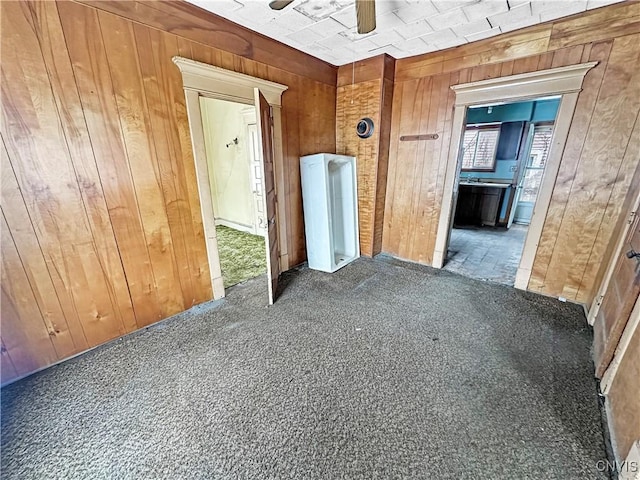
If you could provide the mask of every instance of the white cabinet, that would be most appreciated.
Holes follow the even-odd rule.
[[[327,272],[334,272],[360,256],[359,246],[357,200],[356,166],[354,157],[324,153],[301,157],[302,192],[308,264],[310,268]]]

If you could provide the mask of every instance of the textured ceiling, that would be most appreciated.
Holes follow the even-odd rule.
[[[397,59],[439,50],[486,38],[613,3],[621,0],[376,0],[377,29],[364,35],[357,34],[354,0],[297,0],[281,11],[270,10],[267,0],[187,0],[192,3],[250,29],[256,31],[337,66],[385,53]]]

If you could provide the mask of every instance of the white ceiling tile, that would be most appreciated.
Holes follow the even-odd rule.
[[[513,7],[508,11],[493,15],[488,18],[492,26],[501,26],[528,20],[531,19],[534,14],[532,12],[530,3],[526,3],[515,7]]]
[[[293,41],[302,45],[310,45],[326,38],[319,34],[307,28],[287,35],[287,39],[288,38]]]
[[[399,17],[393,13],[389,13],[381,15],[377,15],[376,20],[376,29],[388,30],[389,29],[394,29],[399,27],[403,27],[406,23],[402,21]]]
[[[441,30],[419,37],[424,43],[431,45],[437,45],[441,43],[447,43],[459,38],[450,28]]]
[[[404,6],[407,3],[403,0],[376,0],[375,3],[376,15],[383,15],[397,10]]]
[[[403,50],[416,50],[425,47],[425,42],[420,38],[415,38],[410,40],[406,40],[393,45],[397,48]]]
[[[348,28],[352,28],[356,27],[357,23],[357,19],[356,15],[355,6],[352,5],[332,15],[330,17],[342,24]]]
[[[533,15],[528,18],[526,18],[520,21],[506,24],[500,26],[502,32],[505,33],[509,31],[513,31],[540,23],[540,15]]]
[[[306,0],[300,3],[297,3],[294,9],[315,21],[323,20],[324,19],[348,6],[352,2],[348,0]]]
[[[347,30],[345,26],[335,20],[331,18],[327,18],[323,20],[318,22],[307,28],[307,29],[326,37],[332,36],[344,31]]]
[[[266,24],[257,26],[255,29],[258,32],[262,34],[273,38],[276,37],[280,38],[288,35],[294,32],[294,30],[290,29],[289,26],[281,24],[275,20]]]
[[[231,12],[243,7],[243,4],[232,0],[194,0],[190,2],[206,10],[216,13],[222,14]]]
[[[372,32],[365,34],[359,34],[355,27],[350,29],[349,29],[339,33],[339,36],[342,36],[354,43],[356,43],[368,37],[375,36],[378,32],[375,30]]]
[[[279,17],[282,13],[270,9],[267,4],[265,4],[254,2],[246,3],[243,7],[242,7],[229,13],[229,18],[245,26],[256,25],[263,25]]]
[[[452,28],[455,34],[461,37],[465,37],[469,35],[489,30],[493,27],[486,18],[477,21],[456,26]]]
[[[490,30],[485,31],[474,34],[468,35],[465,37],[468,42],[478,41],[493,36],[498,35],[502,33],[500,27],[495,27]]]
[[[322,46],[332,50],[338,50],[345,49],[352,50],[353,42],[348,39],[342,35],[339,34],[334,36],[323,39],[317,42]]]
[[[386,48],[385,53],[394,57],[394,58],[398,58],[398,54],[399,56],[402,52],[402,50],[401,50],[396,47],[392,45]]]
[[[392,30],[383,32],[369,38],[371,42],[380,47],[391,45],[398,43],[404,40],[396,31]]]
[[[462,9],[455,9],[433,16],[428,16],[427,21],[431,26],[433,30],[440,30],[462,24],[467,22],[467,19]]]
[[[474,21],[509,10],[509,6],[506,0],[482,0],[482,1],[474,4],[468,5],[462,8],[466,15],[469,21]]]
[[[462,44],[467,43],[467,40],[463,37],[459,37],[455,38],[450,38],[450,39],[437,42],[436,45],[439,50],[441,50],[461,45]]]
[[[416,3],[408,4],[396,11],[395,14],[406,23],[410,23],[439,13],[438,11],[431,2],[418,2]]]
[[[315,22],[309,18],[294,9],[287,9],[280,14],[274,21],[294,31],[313,25]]]
[[[532,1],[530,0],[507,0],[510,9],[511,9],[523,4],[528,4]]]
[[[404,27],[395,30],[405,39],[410,39],[418,37],[434,31],[425,19],[405,25]]]
[[[532,12],[535,14],[539,14],[542,22],[559,18],[582,12],[586,9],[586,1],[581,1],[573,0],[570,2],[540,2],[532,3]]]
[[[335,65],[342,65],[384,52],[396,58],[404,58],[490,37],[538,23],[563,17],[588,9],[599,7],[622,0],[376,0],[377,28],[368,35],[356,34],[356,14],[353,0],[297,0],[291,5],[280,11],[269,9],[267,0],[187,0],[214,13]]]
[[[599,8],[608,5],[615,3],[619,0],[588,0],[587,5],[587,9]]]
[[[483,0],[448,0],[446,1],[438,1],[434,2],[434,5],[441,13],[450,10],[464,7],[465,6],[474,4],[478,3]]]

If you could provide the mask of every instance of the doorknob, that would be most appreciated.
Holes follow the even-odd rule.
[[[635,250],[631,249],[626,254],[627,258],[632,259],[632,258],[636,258],[640,260],[640,252],[636,252]]]

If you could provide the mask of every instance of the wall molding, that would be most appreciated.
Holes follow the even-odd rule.
[[[456,95],[455,106],[469,106],[494,101],[501,101],[515,99],[522,100],[524,91],[527,97],[535,97],[552,94],[550,92],[556,95],[581,91],[584,77],[589,70],[598,64],[598,62],[589,62],[576,65],[555,68],[528,73],[514,75],[451,86]]]
[[[175,55],[172,60],[181,71],[185,90],[192,90],[213,95],[220,99],[228,95],[228,100],[253,104],[253,89],[257,87],[271,106],[281,106],[281,96],[288,86],[218,67]]]

